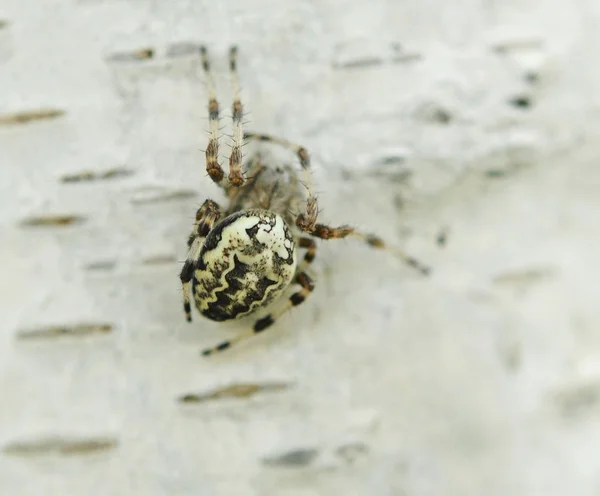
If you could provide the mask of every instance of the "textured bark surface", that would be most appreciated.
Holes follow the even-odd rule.
[[[298,2],[266,1],[3,0],[0,6],[0,261],[0,493],[9,495],[416,495],[596,495],[600,493],[600,291],[596,282],[600,236],[600,144],[600,4],[596,1],[523,0],[484,2],[326,0]],[[312,157],[324,222],[352,224],[379,234],[433,266],[432,276],[423,279],[388,255],[349,240],[320,242],[315,265],[316,289],[309,299],[260,336],[219,356],[202,359],[198,352],[253,323],[217,324],[195,315],[192,325],[184,321],[178,275],[196,209],[206,197],[223,199],[204,171],[207,96],[197,60],[185,44],[202,42],[210,45],[226,134],[229,130],[231,91],[227,76],[226,48],[237,42],[247,129],[281,136],[306,146]],[[295,157],[273,150],[273,155],[291,163]]]

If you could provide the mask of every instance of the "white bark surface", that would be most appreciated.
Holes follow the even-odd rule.
[[[0,251],[0,495],[291,495],[556,495],[600,495],[600,292],[597,282],[600,235],[600,144],[600,4],[595,0],[426,1],[406,0],[241,1],[55,0],[42,2],[3,0],[0,4]],[[201,42],[210,45],[227,134],[230,99],[226,47],[237,42],[248,129],[275,134],[304,145],[311,151],[325,223],[349,223],[380,234],[433,266],[432,276],[423,279],[386,254],[350,241],[321,242],[315,267],[317,289],[306,303],[283,317],[271,331],[219,356],[203,360],[198,352],[252,323],[216,324],[195,316],[192,325],[184,322],[178,273],[196,208],[207,196],[223,199],[203,170],[206,139],[206,93],[195,56],[168,57],[172,44]],[[181,404],[178,398],[236,384],[276,385],[253,394]],[[110,179],[65,183],[62,177],[84,171],[101,173],[122,166],[131,174]],[[36,216],[61,214],[81,217],[81,221],[63,227],[22,225]],[[20,124],[11,121],[11,114],[44,109],[64,110],[63,116]],[[35,331],[86,324],[113,326],[72,336]],[[155,49],[153,60],[125,61],[114,55],[147,48]]]

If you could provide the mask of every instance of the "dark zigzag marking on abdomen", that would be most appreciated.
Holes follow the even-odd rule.
[[[217,299],[213,302],[209,303],[207,308],[201,313],[211,320],[222,321],[236,318],[239,315],[250,311],[252,304],[258,302],[263,302],[266,293],[269,287],[278,283],[265,277],[258,280],[253,288],[249,288],[243,303],[234,301],[235,295],[243,289],[245,289],[243,285],[245,277],[250,271],[251,266],[240,261],[236,255],[234,255],[234,268],[224,277],[227,284],[225,288],[214,293]]]

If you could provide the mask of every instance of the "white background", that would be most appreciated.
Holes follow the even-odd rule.
[[[48,108],[65,110],[63,117],[22,124],[0,123],[0,261],[0,493],[9,495],[447,495],[600,495],[600,405],[599,216],[600,4],[596,1],[523,0],[446,2],[439,0],[188,1],[110,0],[1,0],[0,11],[0,117]],[[305,145],[311,153],[325,223],[351,223],[400,245],[434,267],[430,278],[420,277],[388,255],[350,241],[321,242],[315,267],[316,289],[310,299],[262,336],[217,357],[202,359],[198,352],[252,323],[216,324],[196,316],[192,325],[184,322],[178,273],[196,208],[207,196],[223,200],[203,171],[206,140],[206,93],[195,56],[167,57],[169,45],[203,42],[211,48],[227,134],[230,98],[226,58],[228,45],[238,43],[247,128],[278,135]],[[176,398],[234,384],[289,383],[288,389],[181,406]],[[23,332],[84,323],[111,323],[112,332],[25,339]],[[126,178],[62,184],[63,175],[119,167],[132,170]],[[82,216],[84,221],[67,227],[23,227],[23,219],[56,213]],[[122,61],[116,55],[150,47],[157,52],[152,61]],[[529,100],[526,109],[510,103],[517,97]],[[446,231],[445,247],[435,240]]]

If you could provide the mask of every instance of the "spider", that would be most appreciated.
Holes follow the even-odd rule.
[[[218,322],[249,316],[279,299],[283,300],[276,309],[255,321],[254,325],[228,340],[202,351],[204,356],[229,349],[233,345],[264,331],[289,309],[304,302],[314,288],[314,282],[306,271],[315,258],[316,248],[315,237],[325,240],[354,237],[373,247],[389,251],[423,274],[427,274],[429,269],[399,249],[390,246],[377,236],[363,233],[348,225],[332,227],[318,222],[318,204],[312,189],[310,158],[306,148],[274,136],[243,131],[243,107],[240,96],[237,68],[237,46],[229,48],[229,68],[233,91],[231,151],[227,178],[219,162],[219,127],[220,111],[206,46],[200,46],[200,56],[208,91],[209,140],[205,153],[207,174],[224,191],[229,205],[225,208],[207,198],[197,211],[194,225],[187,242],[189,251],[180,274],[183,290],[183,303],[186,320],[191,323],[190,289],[197,310],[205,317]],[[281,146],[294,152],[301,166],[299,170],[289,166],[276,166],[266,162],[260,154],[252,155],[245,164],[241,161],[244,142],[256,140]],[[286,299],[280,298],[291,284],[299,288]],[[302,260],[298,260],[298,249],[305,250]]]

